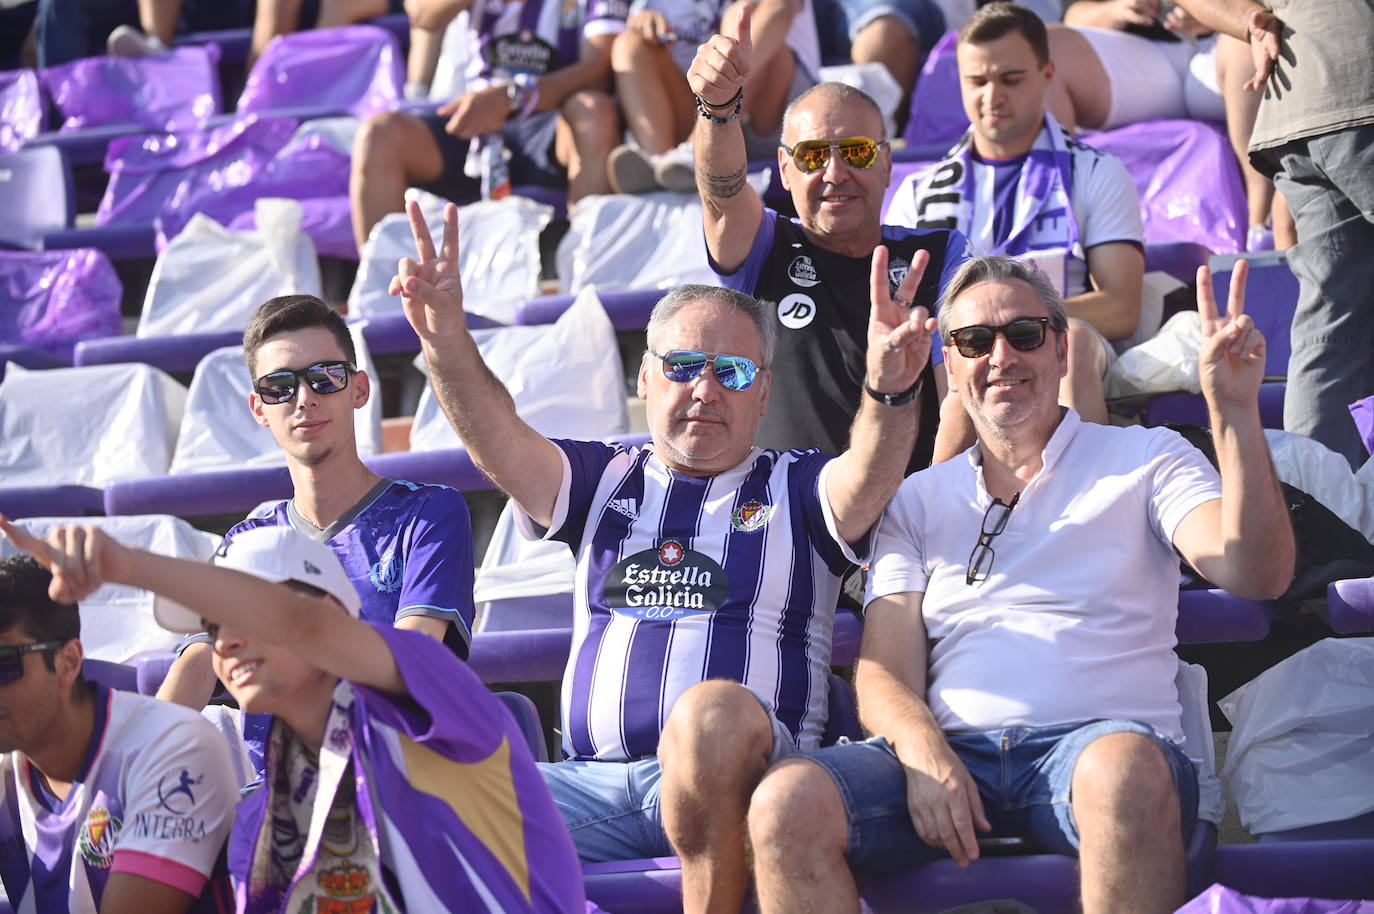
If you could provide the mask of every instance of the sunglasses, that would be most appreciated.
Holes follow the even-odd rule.
[[[337,360],[319,362],[298,370],[286,369],[265,374],[254,381],[254,390],[265,404],[278,404],[293,400],[303,380],[311,389],[320,394],[331,394],[344,390],[348,385],[349,373],[356,370],[350,362]]]
[[[977,358],[988,354],[994,346],[997,334],[1003,335],[1013,348],[1022,351],[1034,350],[1043,345],[1050,321],[1049,317],[1022,317],[1000,326],[972,325],[949,332],[949,341],[964,358]]]
[[[868,169],[875,163],[879,148],[888,145],[887,141],[878,141],[862,135],[834,140],[812,140],[802,141],[790,148],[782,143],[782,148],[791,156],[797,168],[804,173],[813,173],[826,167],[834,149],[848,166],[858,169]]]
[[[677,383],[686,383],[698,377],[709,364],[716,379],[723,387],[735,391],[744,391],[752,385],[760,369],[754,361],[741,356],[712,354],[691,350],[671,350],[662,354],[648,350],[649,354],[662,360],[664,376]]]
[[[23,674],[23,654],[41,652],[58,649],[67,642],[55,640],[30,644],[14,645],[7,645],[0,648],[0,683],[7,683],[21,678]]]

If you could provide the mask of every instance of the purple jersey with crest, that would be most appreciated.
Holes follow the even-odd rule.
[[[389,893],[405,911],[498,914],[561,914],[585,910],[580,868],[569,835],[530,754],[521,731],[505,707],[452,652],[425,635],[377,625],[404,681],[405,695],[389,695],[343,681],[336,690],[319,756],[319,772],[351,770],[356,797],[356,812],[366,825]],[[294,784],[279,752],[281,721],[270,744],[266,785],[241,803],[228,852],[241,914],[296,913],[299,884],[313,875],[324,834],[314,820],[302,855],[288,817],[268,814],[309,785]],[[317,797],[320,814],[328,814],[331,798],[321,780]],[[278,847],[290,847],[293,865],[284,865]],[[273,873],[295,873],[289,885],[276,882]]]
[[[180,889],[194,897],[206,893],[196,910],[214,910],[213,890],[205,888],[230,829],[238,794],[224,737],[196,713],[174,704],[97,685],[94,689],[95,721],[88,754],[65,800],[53,796],[29,761],[17,751],[0,756],[0,874],[9,906],[17,914],[72,914],[97,911],[111,873],[126,872]]]
[[[638,448],[556,440],[565,465],[551,530],[538,529],[527,515],[517,514],[524,535],[544,536],[569,544],[577,558],[573,645],[562,688],[563,749],[568,758],[622,760],[656,754],[661,730],[674,701],[686,688],[710,678],[737,680],[756,694],[803,750],[815,749],[824,730],[834,614],[842,574],[858,557],[840,540],[823,491],[828,457],[817,451],[754,449],[741,465],[713,477],[690,477],[668,470],[649,446]]]
[[[466,658],[474,616],[473,590],[474,572],[471,532],[466,504],[459,492],[445,486],[384,479],[350,510],[327,528],[319,529],[296,513],[290,501],[283,501],[240,522],[225,535],[226,542],[241,532],[263,526],[289,526],[328,545],[337,555],[361,599],[361,619],[381,625],[391,625],[409,615],[424,615],[452,622],[452,637],[446,640]]]
[[[467,78],[470,88],[509,81],[516,74],[544,75],[579,61],[582,41],[600,35],[613,35],[623,31],[628,11],[628,0],[480,0],[476,0],[469,8],[472,26],[469,36],[469,64]]]

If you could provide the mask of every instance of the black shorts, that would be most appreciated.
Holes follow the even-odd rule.
[[[535,185],[563,189],[567,182],[566,172],[557,163],[554,152],[557,112],[537,112],[524,120],[509,121],[500,131],[511,154],[509,163],[512,185]],[[435,182],[414,184],[418,188],[456,202],[472,201],[480,198],[480,181],[464,174],[464,166],[467,158],[469,141],[447,133],[444,128],[449,118],[434,115],[420,115],[420,120],[429,128],[437,143],[443,163],[442,175]]]

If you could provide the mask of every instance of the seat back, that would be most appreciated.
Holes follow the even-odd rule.
[[[537,708],[529,697],[519,692],[504,691],[494,693],[511,713],[526,739],[527,744],[535,760],[541,762],[548,762],[547,744]]]
[[[1214,255],[1209,262],[1213,278],[1213,289],[1219,309],[1225,310],[1230,281],[1236,261],[1243,259],[1249,262],[1250,267],[1246,290],[1245,313],[1251,316],[1257,328],[1264,334],[1267,346],[1266,375],[1275,378],[1286,378],[1291,349],[1290,330],[1299,292],[1299,284],[1287,263],[1286,251],[1271,251],[1236,255]]]
[[[271,41],[253,67],[236,108],[241,113],[313,107],[365,117],[390,109],[403,97],[403,59],[396,36],[385,29],[367,24],[279,35]]]
[[[75,192],[70,170],[61,149],[47,146],[0,154],[0,212],[5,215],[0,221],[0,246],[38,250],[46,233],[67,228],[75,218]]]

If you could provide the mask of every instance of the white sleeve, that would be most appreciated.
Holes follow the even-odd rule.
[[[924,513],[914,475],[904,482],[888,505],[878,525],[872,549],[865,604],[879,597],[904,592],[925,592],[930,578],[924,555]]]
[[[1087,167],[1081,181],[1076,174],[1072,205],[1078,222],[1081,244],[1085,252],[1096,245],[1114,242],[1126,242],[1144,246],[1144,229],[1138,193],[1130,174],[1121,160],[1114,155],[1100,153],[1080,158],[1078,163]]]
[[[195,897],[201,893],[231,830],[239,792],[224,736],[197,714],[179,714],[166,716],[166,725],[131,759],[122,784],[125,818],[114,846],[113,872],[127,872],[179,888]]]
[[[882,220],[883,224],[893,226],[915,228],[917,224],[917,213],[916,200],[919,187],[919,180],[925,172],[925,168],[903,178],[893,196],[889,207]]]

